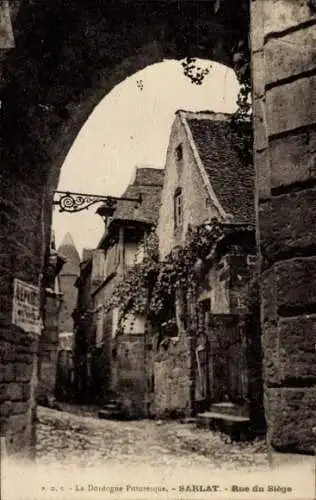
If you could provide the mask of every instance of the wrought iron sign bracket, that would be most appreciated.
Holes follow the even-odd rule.
[[[129,201],[135,203],[135,208],[138,208],[142,201],[141,193],[137,198],[106,196],[84,193],[64,191],[54,191],[53,206],[59,206],[59,211],[62,212],[75,213],[87,209],[91,206],[98,203],[102,203],[104,206],[104,210],[113,211],[115,210],[118,201]],[[101,210],[103,207],[100,207],[98,211],[101,216]]]

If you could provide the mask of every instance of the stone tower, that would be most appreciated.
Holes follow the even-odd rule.
[[[77,290],[74,284],[79,274],[80,257],[76,248],[74,242],[70,233],[66,233],[58,249],[58,253],[62,255],[66,260],[62,270],[59,276],[60,280],[60,290],[63,295],[63,301],[60,312],[59,319],[59,328],[60,336],[64,336],[66,334],[73,334],[74,327],[72,314],[76,306],[77,298]]]

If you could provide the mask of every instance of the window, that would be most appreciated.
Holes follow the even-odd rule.
[[[176,160],[179,161],[181,161],[183,158],[183,151],[182,144],[180,144],[176,147],[175,152]]]
[[[105,276],[103,277],[107,278],[110,275],[115,272],[119,264],[119,256],[120,258],[119,246],[115,241],[107,250],[107,252],[105,256]]]
[[[181,188],[179,188],[175,191],[174,200],[174,216],[175,228],[181,226],[183,219],[183,209],[182,196],[182,192]]]

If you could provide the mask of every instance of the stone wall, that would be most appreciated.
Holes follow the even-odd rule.
[[[171,130],[169,143],[166,156],[165,177],[161,198],[161,203],[158,226],[159,248],[162,259],[178,244],[184,241],[189,225],[198,225],[216,216],[220,217],[216,207],[205,202],[209,197],[201,174],[197,166],[195,157],[179,115],[177,114]],[[182,188],[183,208],[183,223],[179,228],[175,229],[174,224],[174,195],[177,188]],[[176,149],[181,143],[183,156],[181,160],[177,160],[176,155]]]
[[[92,390],[96,402],[100,404],[104,404],[110,396],[112,388],[112,351],[113,347],[112,330],[112,311],[105,313],[103,306],[109,299],[113,293],[118,277],[114,277],[95,290],[93,296],[93,322],[96,334],[101,333],[101,340],[96,347],[90,346],[92,349],[92,368],[91,372],[92,376]]]
[[[87,9],[81,16],[72,3],[66,12],[56,1],[44,12],[40,1],[25,5],[17,26],[17,51],[6,69],[6,74],[20,77],[3,79],[2,109],[1,148],[5,154],[1,166],[1,204],[0,225],[4,228],[0,240],[1,287],[0,295],[1,345],[1,415],[2,431],[7,437],[9,451],[29,452],[34,436],[34,405],[37,339],[11,325],[12,281],[14,275],[37,286],[43,266],[43,253],[49,242],[50,218],[45,211],[44,185],[48,182],[50,190],[56,187],[60,166],[80,128],[93,108],[114,85],[141,68],[169,57],[185,57],[187,53],[181,37],[187,31],[173,29],[181,22],[182,10],[175,4],[170,16],[164,10],[158,11],[155,2],[147,2],[149,11],[131,4],[129,12],[118,10],[115,27],[111,15],[102,16]],[[311,430],[315,423],[316,408],[315,379],[312,368],[315,364],[315,337],[309,342],[316,321],[315,306],[315,233],[310,230],[315,222],[315,100],[311,98],[315,81],[314,32],[315,14],[310,0],[251,0],[251,24],[255,145],[255,162],[258,178],[260,209],[258,213],[262,259],[262,323],[264,335],[265,355],[266,407],[270,440],[275,446],[310,451],[313,440]],[[192,21],[192,16],[187,12],[188,27],[197,31],[186,38],[198,54],[231,64],[231,33],[233,26],[226,24],[225,11],[221,20],[226,28],[213,29],[211,23],[216,22],[206,4],[205,20],[210,15],[210,24],[205,23],[206,43],[201,50],[200,24]],[[44,113],[38,103],[48,95],[52,113]],[[298,367],[291,380],[283,368],[284,363]],[[59,45],[55,45],[56,31],[46,29],[53,24],[60,28]],[[58,66],[58,78],[53,89],[49,76]],[[283,328],[286,323],[292,333],[284,344]],[[113,35],[114,30],[128,32],[128,39]],[[76,56],[83,46],[90,58]],[[276,380],[267,372],[270,364],[275,368]],[[79,14],[78,22],[73,24],[74,12]],[[283,364],[275,363],[279,355],[284,360]],[[197,10],[201,20],[201,10],[197,3]],[[98,33],[98,37],[91,37],[91,32]],[[294,330],[298,322],[302,329]]]
[[[209,307],[212,314],[236,314],[249,312],[253,300],[258,307],[259,303],[259,296],[253,297],[251,288],[254,284],[256,276],[257,260],[257,256],[241,246],[243,236],[239,236],[239,248],[231,249],[227,249],[224,255],[220,256],[216,261],[212,261],[211,264],[206,262],[206,275],[201,284],[199,291],[199,301],[209,300]]]
[[[183,45],[183,32],[198,56],[206,56],[231,65],[231,38],[226,33],[235,26],[227,26],[227,10],[216,15],[205,5],[193,6],[190,1],[181,10],[171,1],[162,8],[154,3],[120,2],[117,9],[106,3],[99,4],[101,11],[92,9],[90,0],[83,2],[65,2],[53,0],[49,3],[35,2],[14,2],[13,13],[22,4],[13,26],[15,45],[10,56],[1,54],[1,77],[0,82],[2,113],[0,136],[1,160],[0,226],[2,230],[0,238],[0,348],[1,352],[0,399],[1,429],[8,438],[8,451],[30,452],[34,439],[35,395],[37,338],[11,325],[12,284],[13,276],[38,286],[43,269],[44,253],[50,240],[52,192],[57,186],[61,166],[75,138],[91,112],[104,96],[127,77],[149,65],[162,61],[167,57],[174,59],[185,57],[188,49]],[[202,43],[199,23],[195,22],[200,15],[205,22],[205,30],[209,35]],[[52,72],[59,76],[52,82]],[[173,26],[182,26],[178,31]],[[214,22],[219,28],[214,30]]]
[[[38,336],[22,330],[11,323],[13,288],[13,278],[15,277],[34,285],[39,285],[39,272],[44,261],[44,250],[49,243],[43,226],[45,217],[43,191],[36,183],[33,176],[24,179],[21,171],[17,176],[2,161],[0,179],[1,190],[0,197],[0,225],[1,229],[0,244],[0,378],[0,403],[1,433],[6,436],[7,452],[30,457],[34,456],[36,407],[35,398],[37,375],[37,364]]]
[[[183,334],[178,337],[174,337],[166,339],[161,343],[155,356],[153,364],[154,368],[154,392],[153,413],[157,418],[187,416],[191,416],[193,400],[192,399],[192,339]]]
[[[118,395],[123,407],[124,414],[130,418],[134,418],[147,416],[146,397],[146,375],[147,367],[145,363],[145,338],[144,334],[134,334],[127,334],[119,335],[116,341],[116,353],[113,360],[113,368],[115,380],[113,387],[114,392]]]
[[[45,310],[44,329],[39,341],[39,360],[38,379],[37,394],[41,399],[54,396],[56,377],[56,373],[58,353],[58,314],[60,306],[61,297],[55,294],[46,294]]]
[[[315,98],[316,68],[316,12],[309,0],[294,1],[288,0],[251,0],[251,30],[253,83],[255,164],[257,173],[258,201],[257,223],[261,254],[261,288],[265,394],[265,407],[269,442],[278,449],[314,452],[312,428],[316,426],[316,297],[315,293],[316,271],[316,233],[314,229],[316,220],[316,131],[316,102]]]
[[[55,397],[56,396],[57,401],[74,402],[76,394],[74,365],[73,354],[72,350],[60,349],[58,352],[56,372]]]
[[[76,307],[77,301],[77,288],[75,287],[76,275],[60,275],[60,289],[63,295],[63,301],[60,312],[59,317],[59,332],[74,332],[74,324],[72,315]]]

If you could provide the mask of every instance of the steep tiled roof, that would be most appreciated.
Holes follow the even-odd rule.
[[[161,193],[164,175],[164,170],[155,168],[147,168],[137,167],[134,182],[128,186],[122,196],[129,198],[138,198],[140,194],[142,198],[142,202],[138,207],[136,203],[128,201],[120,200],[113,215],[113,220],[126,220],[150,223],[156,223],[158,219]]]
[[[202,113],[180,112],[186,121],[191,132],[194,143],[215,194],[226,213],[230,213],[236,221],[251,222],[254,220],[254,187],[255,177],[253,165],[248,165],[243,162],[236,147],[240,141],[232,131],[231,125],[229,119],[230,115],[219,113]]]
[[[135,170],[135,174],[133,182],[130,184],[137,185],[141,185],[158,186],[162,187],[164,179],[164,169],[152,167],[144,166],[137,166]]]

